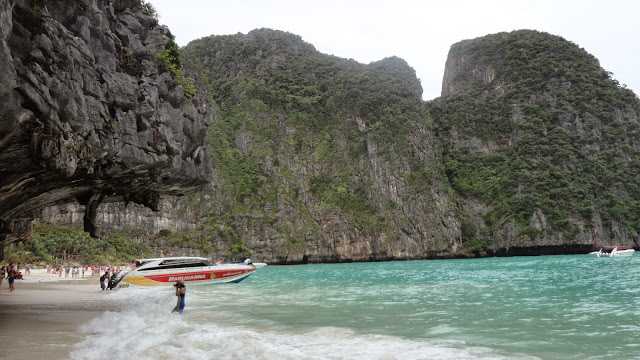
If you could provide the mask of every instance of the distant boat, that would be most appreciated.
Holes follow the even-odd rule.
[[[635,251],[634,249],[623,246],[608,246],[602,248],[597,252],[593,252],[599,257],[616,257],[623,256],[628,257],[633,255]]]
[[[262,263],[256,264],[248,263],[214,263],[207,258],[197,257],[159,257],[161,258],[138,259],[134,268],[116,275],[115,281],[108,286],[112,288],[126,288],[130,285],[147,286],[171,285],[180,279],[187,284],[204,284],[237,283],[243,280],[259,267],[266,265]]]

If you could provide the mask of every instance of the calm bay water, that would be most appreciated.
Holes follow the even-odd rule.
[[[126,302],[122,312],[108,312],[84,326],[82,330],[92,332],[71,354],[74,359],[271,359],[628,359],[640,359],[640,255],[629,258],[598,258],[593,255],[554,256],[285,266],[266,266],[239,284],[192,287],[188,289],[186,310],[182,316],[169,314],[175,303],[172,289],[125,289],[109,295]]]

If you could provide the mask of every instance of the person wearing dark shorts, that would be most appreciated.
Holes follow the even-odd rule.
[[[15,290],[14,281],[15,283],[16,271],[13,265],[9,267],[8,276],[9,287],[10,291],[14,291]]]
[[[100,285],[102,290],[105,290],[106,288],[106,283],[105,283],[109,278],[109,274],[110,273],[106,272],[100,277]]]
[[[183,310],[184,310],[185,304],[186,286],[182,280],[178,280],[174,285],[176,292],[175,292],[177,299],[177,303],[172,312],[178,312],[178,313],[182,314]]]

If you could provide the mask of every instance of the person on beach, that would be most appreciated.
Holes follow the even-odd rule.
[[[177,312],[181,314],[182,314],[185,306],[185,304],[186,286],[182,280],[177,280],[174,286],[176,290],[175,294],[177,298],[177,303],[172,312]]]
[[[13,266],[9,268],[7,279],[8,278],[9,285],[9,289],[11,292],[15,290],[14,282],[15,280],[16,275],[16,271]]]
[[[7,275],[6,265],[2,265],[0,268],[0,287],[1,287],[3,280]]]
[[[104,291],[106,288],[106,286],[105,281],[109,278],[109,274],[110,273],[106,272],[100,277],[100,285],[102,290]]]

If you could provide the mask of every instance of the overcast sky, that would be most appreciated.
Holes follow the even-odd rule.
[[[399,0],[387,1],[365,0],[328,0],[316,1],[294,0],[150,0],[159,14],[160,23],[169,27],[179,45],[183,46],[192,40],[211,35],[245,34],[254,29],[267,28],[286,31],[300,36],[322,53],[353,59],[365,64],[391,56],[402,57],[415,70],[424,90],[423,97],[427,101],[440,95],[444,66],[450,45],[460,41],[499,32],[523,29],[533,29],[557,35],[575,43],[599,59],[602,67],[612,72],[615,79],[640,95],[640,0],[443,0],[439,1]]]

